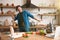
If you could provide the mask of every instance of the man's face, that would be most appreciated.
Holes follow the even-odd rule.
[[[18,11],[21,12],[22,12],[22,8],[20,7],[18,7]]]

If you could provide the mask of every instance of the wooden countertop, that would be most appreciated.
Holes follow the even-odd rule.
[[[22,37],[18,38],[13,39],[15,40],[54,40],[52,38],[48,38],[44,36],[41,35],[29,34],[29,37],[27,38]],[[4,33],[1,37],[1,40],[9,40],[10,38],[5,34]]]
[[[52,38],[48,38],[44,36],[38,35],[31,35],[27,38],[22,38],[24,37],[14,39],[16,40],[20,40],[18,39],[23,40],[54,40]]]

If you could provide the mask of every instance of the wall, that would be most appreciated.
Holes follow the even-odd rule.
[[[36,17],[40,18],[41,17],[36,15],[38,14],[49,13],[49,12],[52,13],[56,11],[55,9],[40,9],[40,11],[37,10],[39,9],[34,8],[36,9],[32,8],[28,9],[30,8],[26,9],[26,8],[23,10],[28,10],[30,12]],[[54,0],[37,0],[39,1],[35,0],[32,0],[31,3],[37,6],[45,6],[46,5],[47,7],[50,3],[51,5],[54,4]],[[26,3],[26,0],[0,0],[0,3],[3,3],[5,6],[8,2],[10,6],[12,3],[14,3],[15,7],[17,5],[21,5],[21,6]],[[44,16],[43,19],[43,21],[39,23],[43,23],[42,22],[45,24],[49,23],[50,22],[51,22],[51,20],[55,17],[48,16]],[[8,19],[10,23],[12,19],[13,18],[9,17],[5,16],[7,17],[2,17],[1,16],[0,21],[5,21],[3,20]],[[15,13],[17,13],[15,9],[9,8],[11,9],[8,8],[4,8],[3,10],[5,13],[9,10],[15,11]],[[35,22],[37,23],[36,19]],[[32,18],[31,20],[33,20]],[[10,19],[11,19],[11,20],[10,21]],[[55,21],[54,20],[54,22],[55,22]],[[49,21],[49,20],[50,20],[50,21]]]
[[[60,9],[60,0],[55,0],[55,6],[58,8],[56,9]]]
[[[48,6],[54,4],[56,2],[53,0],[33,0],[30,2],[38,6],[45,5],[43,6]]]

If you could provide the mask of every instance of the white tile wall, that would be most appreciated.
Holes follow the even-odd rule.
[[[13,12],[17,11],[13,8],[3,8],[4,13],[5,13],[10,10]]]
[[[13,2],[15,5],[22,5],[26,3],[26,0],[0,0],[0,3],[3,3],[5,5],[8,3],[10,6]]]
[[[44,6],[42,5],[47,6],[50,4],[54,4],[55,0],[33,0],[30,2],[38,6]]]

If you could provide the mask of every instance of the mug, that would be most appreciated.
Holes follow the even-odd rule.
[[[57,26],[56,28],[54,40],[60,40],[60,26]]]

